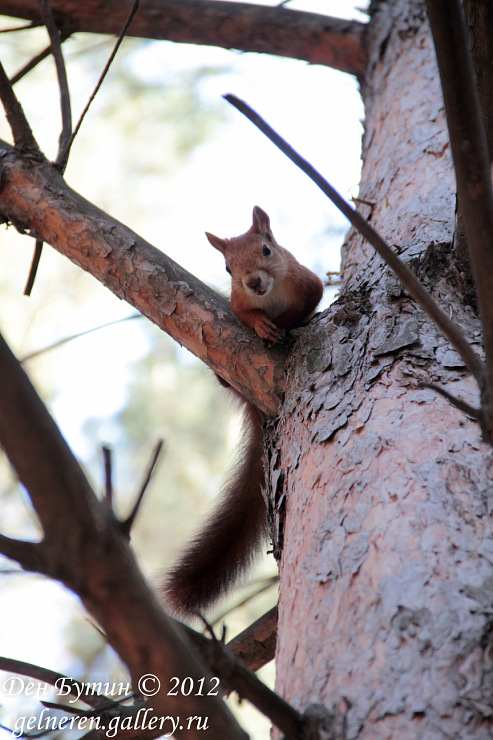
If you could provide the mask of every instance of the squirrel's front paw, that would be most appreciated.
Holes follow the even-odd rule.
[[[270,342],[277,343],[281,341],[284,335],[274,323],[265,316],[262,316],[257,318],[255,326],[255,330],[258,336],[263,339]]]

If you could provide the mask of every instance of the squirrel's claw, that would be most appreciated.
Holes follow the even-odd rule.
[[[260,315],[257,319],[255,326],[255,331],[259,337],[269,342],[278,343],[282,341],[284,337],[284,333],[271,321],[264,315]]]

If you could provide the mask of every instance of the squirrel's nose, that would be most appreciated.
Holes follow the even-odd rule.
[[[256,276],[258,277],[253,277],[248,280],[247,283],[247,287],[251,289],[253,291],[257,291],[261,286],[261,281],[260,277]]]

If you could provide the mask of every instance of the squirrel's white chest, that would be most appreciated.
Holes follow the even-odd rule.
[[[268,317],[273,320],[290,308],[291,302],[290,297],[282,281],[275,284],[273,283],[269,290],[262,295],[251,293],[250,296],[251,301],[254,306],[263,310]]]

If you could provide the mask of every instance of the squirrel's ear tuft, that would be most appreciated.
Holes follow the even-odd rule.
[[[224,255],[227,245],[227,240],[218,237],[210,233],[205,232],[207,238],[211,245],[219,251]]]
[[[264,233],[270,230],[270,221],[269,217],[266,212],[262,210],[259,206],[254,206],[253,211],[253,216],[252,231],[256,233]]]

